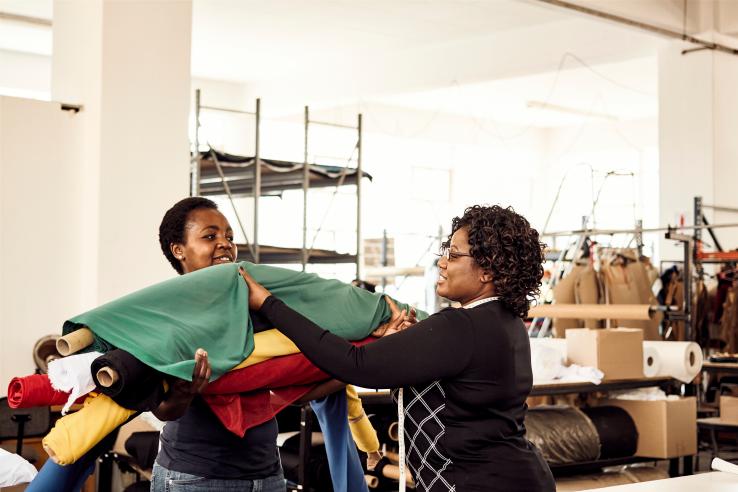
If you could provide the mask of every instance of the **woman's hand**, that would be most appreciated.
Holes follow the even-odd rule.
[[[271,294],[268,290],[258,283],[241,267],[239,267],[239,272],[249,288],[249,297],[248,301],[250,309],[258,311],[262,306],[264,302]]]
[[[164,421],[175,420],[181,417],[187,409],[195,396],[203,391],[208,384],[211,373],[211,367],[208,358],[207,352],[201,348],[198,348],[195,354],[195,365],[192,376],[192,381],[177,379],[172,382],[166,399],[153,412],[159,419]]]
[[[405,310],[400,311],[396,304],[390,297],[385,295],[384,298],[390,309],[391,313],[391,317],[389,321],[379,326],[372,332],[372,336],[381,337],[393,334],[403,330],[417,322],[416,313],[415,308],[411,308],[409,315]]]

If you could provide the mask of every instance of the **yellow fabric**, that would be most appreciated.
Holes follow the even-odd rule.
[[[125,422],[136,412],[122,407],[105,395],[100,394],[95,396],[90,396],[86,399],[82,408],[77,412],[64,416],[57,421],[54,427],[42,441],[43,447],[54,461],[62,466],[72,464],[98,443],[111,432]]]
[[[346,391],[349,425],[352,435],[357,447],[362,451],[367,453],[379,451],[379,443],[376,431],[373,427],[365,412],[361,401],[354,386],[346,385]]]
[[[232,369],[233,370],[251,366],[265,361],[275,357],[294,354],[300,352],[296,345],[288,338],[276,329],[272,329],[254,334],[254,350],[249,357]]]

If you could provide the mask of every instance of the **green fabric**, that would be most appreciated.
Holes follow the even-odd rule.
[[[95,335],[95,343],[88,349],[105,352],[117,347],[127,351],[146,364],[164,373],[190,381],[194,365],[194,352],[199,346],[207,350],[214,380],[248,357],[254,348],[252,321],[247,315],[248,288],[238,272],[239,263],[209,267],[156,284],[74,317],[63,325],[64,335],[83,326],[89,327]],[[291,307],[327,330],[349,340],[362,340],[376,327],[389,319],[391,313],[381,294],[374,294],[335,280],[322,279],[316,275],[265,265],[242,262],[242,266],[260,283]],[[401,310],[408,307],[398,303]],[[421,312],[418,319],[427,316]]]

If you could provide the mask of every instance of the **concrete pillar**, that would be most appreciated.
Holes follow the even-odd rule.
[[[692,209],[694,195],[702,196],[706,204],[738,208],[738,194],[734,191],[738,180],[738,140],[735,136],[738,129],[738,94],[735,89],[738,85],[738,56],[705,50],[682,54],[682,50],[695,47],[681,43],[673,43],[659,53],[659,151],[660,225],[677,224],[680,216],[684,215],[686,224],[694,224]],[[738,248],[738,228],[716,230],[717,236],[725,249]],[[681,258],[682,250],[675,242],[661,239],[661,260],[676,260]],[[710,211],[705,215],[714,223],[738,223],[738,214]],[[736,39],[712,34],[716,42],[738,47]],[[709,34],[704,34],[699,37],[708,38]]]
[[[187,133],[190,93],[191,0],[131,2],[116,0],[55,0],[54,5],[54,45],[52,71],[52,99],[83,105],[83,159],[79,164],[84,170],[83,192],[86,199],[85,207],[79,210],[85,225],[84,261],[79,274],[84,278],[86,303],[93,306],[167,277],[173,272],[162,256],[157,243],[157,227],[163,213],[172,203],[188,194],[189,147]]]

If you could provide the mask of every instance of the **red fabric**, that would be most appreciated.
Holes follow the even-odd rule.
[[[27,408],[41,406],[62,405],[66,403],[70,394],[53,389],[47,374],[35,374],[30,376],[20,377],[15,377],[10,381],[8,389],[8,404],[10,408]]]
[[[320,383],[332,378],[315,366],[302,353],[273,358],[255,365],[229,372],[207,386],[203,397],[215,414],[227,429],[240,436],[244,436],[248,429],[269,420],[287,406],[299,399]],[[354,343],[357,347],[375,339],[368,338]]]
[[[315,366],[303,354],[295,354],[271,359],[255,365],[229,372],[207,386],[205,390],[204,399],[225,427],[239,436],[243,436],[248,429],[271,419],[280,411],[310,391],[318,383],[331,378]]]

